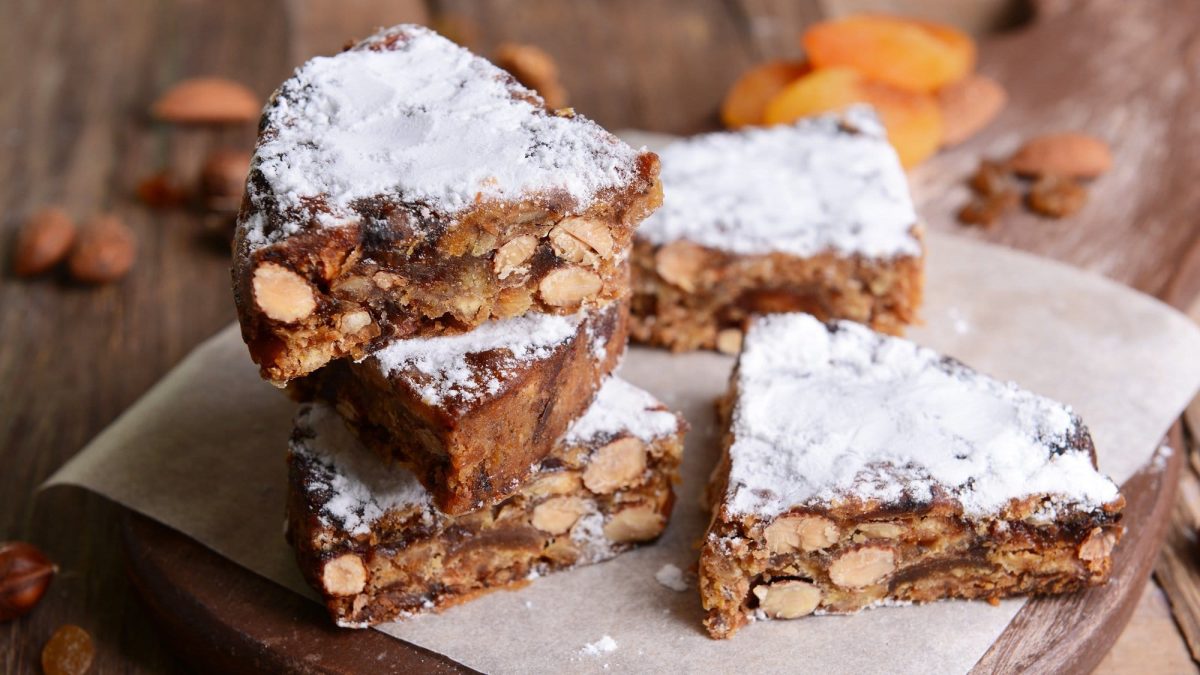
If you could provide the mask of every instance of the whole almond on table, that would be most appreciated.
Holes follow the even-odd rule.
[[[1007,102],[1007,94],[1001,85],[992,79],[980,74],[971,74],[960,80],[941,88],[937,93],[937,100],[942,112],[942,141],[943,147],[955,145],[974,135],[988,125],[999,113]]]
[[[262,102],[255,94],[242,84],[224,78],[214,77],[200,77],[180,81],[165,92],[152,104],[151,113],[154,118],[162,121],[185,124],[231,124],[257,121],[262,111]]]
[[[61,209],[53,207],[46,207],[35,212],[29,216],[18,232],[15,244],[13,260],[13,273],[22,277],[35,276],[51,269],[66,257],[76,237],[76,228],[70,217]]]
[[[1113,162],[1111,150],[1104,141],[1082,133],[1055,133],[1031,138],[1017,150],[1009,162],[1009,166],[1020,175],[1035,176],[1050,174],[1074,178],[1095,178],[1111,169]]]
[[[103,215],[89,220],[80,228],[77,240],[68,260],[68,268],[73,278],[81,282],[99,284],[117,281],[126,275],[136,259],[137,244],[135,234],[121,221],[113,215]]]
[[[204,207],[212,211],[236,213],[240,207],[251,160],[250,153],[238,150],[220,149],[213,152],[206,158],[200,173],[200,190]]]
[[[503,43],[497,48],[494,61],[496,65],[512,74],[520,83],[538,92],[543,98],[547,108],[553,110],[567,106],[567,92],[560,82],[557,64],[549,54],[537,46],[517,43]]]

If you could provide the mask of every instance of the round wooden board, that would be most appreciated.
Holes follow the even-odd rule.
[[[129,573],[134,585],[158,625],[177,652],[198,670],[229,673],[254,672],[408,673],[417,672],[457,673],[473,671],[446,657],[371,630],[344,630],[333,627],[322,607],[239,566],[172,529],[131,512],[124,519],[123,530]],[[1115,552],[1113,579],[1108,585],[1079,594],[1030,600],[975,667],[973,672],[1090,673],[1103,657],[1131,616],[1166,534],[1184,454],[1176,451],[1163,463],[1155,462],[1124,484],[1126,535]],[[1178,423],[1169,436],[1171,447],[1182,448],[1182,428]]]

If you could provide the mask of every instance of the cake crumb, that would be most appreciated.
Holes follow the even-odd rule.
[[[615,640],[605,633],[597,642],[587,644],[579,651],[583,654],[590,656],[598,656],[606,653],[610,653],[616,650],[618,646]]]
[[[685,592],[688,588],[688,584],[684,578],[682,570],[673,564],[668,563],[663,565],[655,574],[655,578],[660,584],[677,592]]]

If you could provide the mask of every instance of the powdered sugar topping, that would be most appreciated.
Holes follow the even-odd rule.
[[[1116,486],[1092,467],[1089,452],[1070,443],[1083,432],[1069,407],[980,374],[907,341],[879,335],[856,323],[838,322],[832,330],[806,314],[782,314],[758,318],[747,333],[737,372],[738,399],[734,409],[730,480],[725,503],[732,513],[776,516],[793,506],[831,504],[846,499],[877,499],[886,504],[908,499],[925,504],[941,491],[960,502],[966,516],[994,515],[1012,499],[1047,494],[1047,519],[1060,509],[1094,509],[1118,497]]]
[[[626,432],[646,442],[676,434],[678,427],[678,419],[651,395],[621,379],[614,376],[608,378],[601,386],[593,403],[586,413],[572,423],[564,438],[564,443],[578,444],[610,438]]]
[[[291,451],[297,455],[310,458],[324,466],[324,470],[315,473],[308,489],[328,494],[320,510],[320,518],[324,524],[355,535],[368,533],[374,522],[393,509],[432,509],[432,502],[428,493],[420,484],[412,472],[398,465],[383,463],[361,446],[332,408],[323,404],[311,404],[301,408],[296,421],[297,434],[291,442]]]
[[[428,405],[440,405],[450,401],[468,402],[499,394],[504,389],[507,378],[514,369],[549,356],[575,336],[586,311],[567,316],[531,313],[518,317],[486,322],[470,332],[457,335],[402,339],[394,341],[370,357],[385,375],[402,377],[414,388]],[[466,356],[500,350],[505,353],[486,369],[473,366]]]
[[[656,245],[684,239],[709,247],[740,254],[785,253],[802,257],[827,252],[871,257],[918,256],[921,245],[911,231],[917,219],[904,173],[879,121],[869,107],[851,107],[844,112],[803,120],[794,125],[707,134],[675,143],[661,152],[664,204],[644,222],[637,234]]]
[[[584,211],[601,191],[623,185],[635,177],[637,152],[588,119],[547,115],[537,94],[519,85],[502,70],[424,27],[403,25],[382,31],[348,51],[329,57],[316,57],[300,67],[282,87],[266,112],[266,126],[252,163],[265,180],[269,194],[250,193],[255,206],[264,209],[267,197],[276,201],[273,211],[304,213],[315,203],[323,203],[329,213],[308,216],[330,224],[359,219],[355,201],[376,196],[452,217],[483,200],[520,200],[540,195],[568,200],[568,211]],[[244,219],[250,243],[258,246],[298,231],[305,219],[297,215],[296,222],[283,223],[268,236],[262,231],[263,220]]]

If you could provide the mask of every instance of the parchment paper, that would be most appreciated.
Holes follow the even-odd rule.
[[[624,363],[622,375],[683,412],[694,427],[688,438],[681,496],[665,536],[659,542],[606,563],[548,576],[519,591],[498,593],[444,612],[380,629],[486,672],[669,672],[794,671],[872,673],[965,672],[980,658],[1022,605],[1018,599],[993,607],[986,603],[946,602],[924,606],[873,610],[849,617],[822,617],[751,624],[728,642],[706,638],[693,577],[686,592],[673,591],[655,581],[655,574],[666,562],[688,570],[698,556],[693,546],[708,521],[699,501],[700,489],[715,459],[711,401],[724,390],[731,358],[707,353],[680,355],[634,348]],[[986,371],[1074,405],[1092,429],[1103,469],[1120,484],[1149,461],[1161,438],[1200,385],[1200,331],[1184,317],[1155,301],[1109,281],[1021,253],[939,235],[929,237],[927,322],[909,336]],[[233,326],[203,344],[46,484],[84,486],[175,528],[263,576],[309,596],[282,537],[285,479],[284,451],[294,405],[259,379]],[[590,654],[584,647],[608,635],[617,643],[615,650]]]

